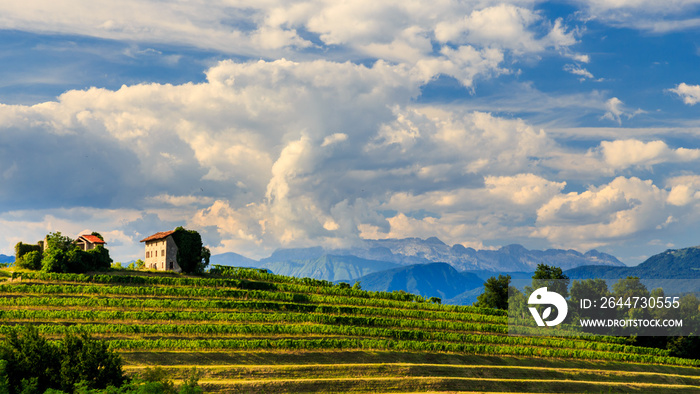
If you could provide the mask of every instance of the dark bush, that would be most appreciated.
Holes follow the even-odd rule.
[[[18,268],[21,268],[35,270],[40,270],[42,266],[42,253],[37,250],[33,250],[24,254],[18,259],[16,259],[15,264]]]
[[[7,393],[33,392],[42,393],[49,389],[71,392],[78,386],[91,389],[103,389],[109,386],[120,387],[124,381],[121,359],[119,355],[108,349],[105,342],[92,339],[86,333],[79,336],[69,334],[59,343],[53,344],[42,337],[35,326],[27,325],[20,329],[10,330],[0,348],[0,367],[4,366],[4,371],[0,370],[0,393],[7,386]]]

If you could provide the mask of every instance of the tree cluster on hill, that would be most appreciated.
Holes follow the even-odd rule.
[[[167,373],[160,368],[146,369],[140,379],[129,379],[123,374],[121,357],[115,352],[109,349],[105,341],[97,340],[84,333],[79,335],[67,334],[62,341],[50,342],[40,335],[36,327],[27,325],[11,331],[0,344],[0,394],[61,394],[70,393],[93,394],[105,393],[114,394],[158,393],[169,394],[198,394],[204,391],[199,387],[197,370],[193,370],[189,378],[177,390],[171,380],[167,379]]]
[[[3,367],[0,373],[0,393],[43,393],[48,389],[61,390],[72,393],[78,383],[86,388],[103,389],[110,385],[116,387],[121,386],[124,382],[121,359],[119,355],[109,350],[105,342],[95,340],[84,334],[79,336],[68,334],[61,342],[53,343],[43,338],[34,326],[26,325],[20,330],[11,330],[0,347],[0,363]]]
[[[20,242],[15,246],[15,266],[22,268],[47,272],[80,273],[91,271],[106,270],[110,268],[112,262],[108,249],[98,243],[93,249],[85,251],[71,238],[63,235],[59,232],[47,234],[45,248],[40,244],[31,245]],[[91,234],[103,240],[103,237],[98,233],[94,232]]]
[[[498,309],[509,310],[509,315],[529,317],[527,300],[534,290],[543,287],[558,293],[568,299],[569,313],[564,323],[586,319],[657,319],[661,320],[682,317],[685,330],[691,326],[695,331],[689,336],[672,336],[681,334],[681,328],[668,328],[668,336],[655,336],[641,329],[630,339],[630,343],[641,346],[669,349],[671,356],[690,358],[700,358],[700,339],[697,330],[700,325],[700,301],[694,294],[687,294],[679,298],[679,308],[676,312],[670,308],[638,308],[620,307],[616,304],[609,308],[576,308],[582,300],[593,300],[612,299],[616,300],[639,299],[667,300],[664,291],[661,287],[649,291],[639,278],[631,276],[613,283],[611,290],[604,279],[596,279],[574,280],[569,288],[570,280],[559,267],[548,266],[540,263],[532,277],[532,286],[526,286],[523,292],[510,285],[512,278],[508,275],[489,278],[484,284],[485,291],[477,299],[475,306]],[[629,334],[621,327],[586,327],[586,333],[624,336]]]

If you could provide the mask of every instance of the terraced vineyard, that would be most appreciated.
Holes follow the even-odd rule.
[[[665,350],[627,346],[623,339],[610,337],[570,338],[508,337],[505,312],[468,306],[437,305],[410,294],[366,292],[321,281],[284,277],[247,269],[218,270],[226,276],[188,277],[151,273],[93,275],[14,273],[9,281],[0,285],[0,333],[17,324],[35,324],[45,336],[58,338],[68,331],[85,331],[104,340],[123,355],[128,373],[137,373],[147,366],[163,365],[175,380],[184,379],[194,366],[202,373],[200,384],[209,391],[230,392],[418,392],[433,391],[522,392],[700,392],[700,361],[670,357]]]

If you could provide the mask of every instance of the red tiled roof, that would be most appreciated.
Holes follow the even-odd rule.
[[[167,237],[175,232],[173,229],[172,231],[160,232],[154,234],[141,240],[140,242],[145,242],[163,239]]]
[[[79,238],[82,238],[94,244],[105,244],[105,241],[94,235],[80,235]]]

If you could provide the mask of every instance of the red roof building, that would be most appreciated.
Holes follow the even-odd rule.
[[[98,245],[103,245],[107,243],[100,238],[94,235],[80,235],[75,241],[81,248],[81,249],[85,251],[93,249]]]
[[[146,242],[155,241],[167,238],[169,236],[175,232],[174,230],[170,230],[172,231],[158,232],[152,235],[141,240],[140,242]]]

